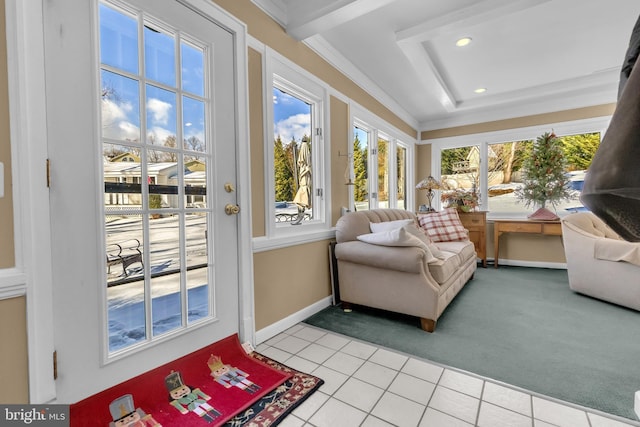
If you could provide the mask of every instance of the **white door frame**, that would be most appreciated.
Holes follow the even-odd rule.
[[[52,365],[54,347],[53,326],[51,244],[50,237],[49,198],[46,177],[47,142],[43,26],[43,6],[41,1],[5,0],[9,102],[11,138],[15,233],[16,270],[24,272],[26,281],[30,403],[35,404],[55,401],[56,391]],[[241,340],[255,343],[255,334],[253,286],[253,265],[250,193],[250,159],[248,109],[247,34],[246,25],[209,0],[177,0],[186,6],[214,19],[219,24],[234,34],[237,108],[237,198],[242,209],[238,217],[239,332]]]

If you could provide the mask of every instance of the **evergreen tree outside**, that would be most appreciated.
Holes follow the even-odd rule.
[[[564,136],[560,138],[563,144],[564,153],[567,161],[567,166],[569,171],[582,170],[586,170],[590,166],[596,151],[600,143],[600,133],[594,133],[574,135]]]
[[[291,153],[291,149],[289,146],[285,147],[279,135],[274,143],[274,156],[275,178],[275,198],[276,202],[291,201],[295,193],[294,190],[294,178],[289,157]]]
[[[564,154],[562,141],[552,133],[546,133],[536,139],[528,156],[526,156],[522,166],[523,180],[523,186],[517,189],[515,193],[518,200],[524,203],[526,207],[531,206],[545,208],[548,202],[554,206],[559,202],[570,198],[569,181],[565,173],[566,169],[566,160]]]
[[[368,200],[367,177],[367,170],[368,166],[367,161],[368,147],[361,147],[361,142],[356,134],[354,138],[353,149],[354,186],[354,202],[364,202]]]

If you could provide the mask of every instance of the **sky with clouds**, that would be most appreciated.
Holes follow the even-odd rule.
[[[161,87],[153,82],[164,84],[169,88],[178,87],[175,69],[174,38],[144,26],[144,36],[145,74],[148,82],[144,88],[145,98],[144,109],[147,139],[151,137],[161,146],[168,137],[177,136],[179,128],[185,140],[194,137],[205,142],[205,103],[197,97],[204,97],[204,54],[202,50],[183,41],[180,46],[182,60],[181,67],[181,86],[185,93],[181,100],[182,112],[178,111],[177,91]],[[141,127],[140,82],[121,73],[102,69],[101,76],[103,93],[102,102],[102,120],[103,134],[106,138],[123,141],[141,141]],[[136,20],[103,4],[100,6],[101,62],[116,71],[121,70],[134,75],[138,73],[138,33]]]
[[[285,93],[275,87],[273,90],[274,118],[274,138],[276,140],[279,135],[283,143],[287,143],[293,140],[300,142],[304,135],[311,136],[311,110],[310,105],[297,98]]]

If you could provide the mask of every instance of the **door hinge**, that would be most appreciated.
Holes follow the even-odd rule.
[[[46,161],[46,184],[47,188],[50,188],[51,181],[50,168],[50,159],[47,158]]]
[[[376,148],[372,148],[371,151],[371,155],[375,155],[377,154],[377,150]]]
[[[319,188],[317,190],[316,188],[316,193],[318,197],[323,197],[323,189]]]
[[[322,136],[322,128],[316,128],[315,131],[316,136]]]
[[[58,376],[57,363],[57,350],[53,352],[53,379],[56,380],[57,380]]]

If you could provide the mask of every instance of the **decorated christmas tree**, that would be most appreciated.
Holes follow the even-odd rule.
[[[524,161],[521,170],[523,174],[523,186],[515,191],[518,200],[524,202],[526,207],[532,206],[546,209],[547,204],[554,206],[562,200],[569,199],[570,195],[568,178],[565,174],[566,162],[560,140],[552,133],[546,133],[536,139],[530,154]]]

